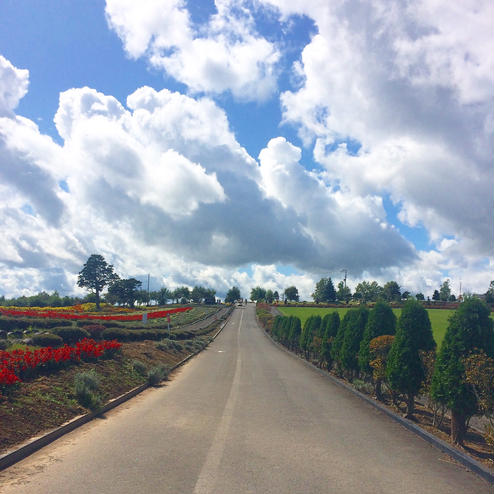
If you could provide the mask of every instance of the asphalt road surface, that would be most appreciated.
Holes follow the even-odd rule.
[[[272,344],[256,325],[254,304],[236,309],[222,333],[208,348],[178,371],[173,380],[161,388],[149,390],[97,420],[80,428],[19,463],[0,473],[0,492],[8,494],[174,493],[206,494],[267,493],[300,494],[323,493],[387,493],[482,494],[492,491],[488,483],[455,463],[442,453],[345,390],[340,388]]]

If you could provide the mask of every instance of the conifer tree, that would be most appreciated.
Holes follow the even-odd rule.
[[[384,335],[394,335],[396,332],[396,318],[389,304],[383,301],[378,301],[370,312],[363,336],[360,346],[358,359],[359,367],[361,371],[368,374],[372,372],[369,363],[371,358],[369,348],[369,344],[372,339]]]
[[[367,323],[369,312],[368,308],[362,307],[355,311],[355,313],[346,327],[340,352],[341,356],[341,363],[343,368],[348,371],[350,380],[353,380],[354,373],[359,371],[358,360],[358,353],[363,335],[365,327]]]
[[[469,418],[478,412],[478,402],[472,386],[468,384],[465,373],[464,359],[472,352],[482,350],[489,357],[494,357],[494,341],[493,322],[489,315],[489,309],[481,300],[474,298],[467,298],[459,307],[450,319],[444,340],[438,356],[431,384],[431,397],[451,409],[451,439],[454,443],[462,444],[467,427],[466,425]]]
[[[342,369],[341,350],[346,329],[346,328],[350,323],[353,318],[356,317],[357,309],[351,309],[347,311],[342,320],[332,344],[330,352],[331,357],[334,362],[336,362],[338,374],[341,374]]]
[[[299,318],[295,316],[293,316],[290,326],[289,339],[290,350],[299,350],[299,340],[301,333],[301,322]]]
[[[321,352],[321,365],[326,364],[327,368],[330,369],[332,365],[332,361],[331,352],[332,345],[337,333],[340,323],[340,318],[338,312],[334,311],[336,312],[329,313],[324,317],[321,325],[324,329],[322,345]]]
[[[399,319],[397,332],[389,353],[386,371],[386,376],[391,388],[395,391],[405,394],[407,398],[407,416],[412,417],[414,409],[414,399],[420,388],[425,377],[425,371],[419,354],[419,350],[428,351],[434,350],[436,345],[432,333],[431,324],[426,309],[416,300],[411,299],[404,305]]]

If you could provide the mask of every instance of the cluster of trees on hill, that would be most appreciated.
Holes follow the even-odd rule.
[[[374,302],[381,300],[389,302],[398,302],[407,300],[411,298],[421,301],[425,300],[424,294],[419,292],[413,296],[408,290],[403,290],[397,282],[392,280],[387,282],[382,286],[376,281],[363,281],[357,284],[353,293],[344,280],[340,281],[335,288],[332,278],[320,278],[316,285],[314,291],[311,295],[315,303],[347,303],[352,300],[363,303]],[[299,300],[297,287],[288,287],[281,296],[275,291],[257,286],[251,290],[250,299],[259,302],[272,303],[281,299],[286,302]],[[458,298],[451,292],[450,280],[446,279],[439,288],[435,290],[432,296],[432,301],[453,302]],[[487,292],[482,296],[488,304],[494,304],[494,281],[492,281]]]
[[[413,416],[415,399],[418,394],[427,394],[438,409],[451,411],[451,437],[453,442],[462,444],[470,417],[476,414],[483,414],[491,418],[490,438],[493,434],[494,402],[494,338],[493,321],[489,316],[489,309],[483,301],[472,297],[465,300],[451,317],[441,349],[437,354],[428,313],[417,300],[406,301],[398,321],[387,301],[380,301],[370,310],[365,307],[349,310],[341,321],[337,312],[329,313],[322,318],[317,315],[309,316],[302,328],[300,319],[294,316],[268,316],[261,319],[274,338],[293,351],[351,381],[358,377],[373,383],[376,398],[383,400],[382,384],[389,388],[394,403],[400,395],[406,403],[408,416]]]
[[[42,291],[37,294],[30,296],[23,296],[10,298],[6,298],[4,295],[0,296],[0,306],[32,307],[64,307],[91,301],[88,297],[81,298],[81,297],[60,296],[56,290],[50,294],[45,291]]]
[[[291,301],[298,302],[300,297],[299,296],[298,289],[294,286],[287,287],[283,292],[280,298],[279,291],[274,291],[270,289],[265,289],[259,286],[257,286],[251,289],[250,299],[257,302],[263,301],[267,303],[272,303],[281,299],[287,301]]]
[[[148,304],[152,301],[164,306],[169,300],[174,300],[178,303],[186,303],[190,302],[212,304],[216,304],[216,293],[214,289],[196,286],[191,290],[185,286],[179,287],[172,291],[164,287],[156,291],[141,290],[142,282],[134,278],[122,279],[115,273],[112,265],[107,263],[101,255],[93,254],[88,259],[78,277],[78,286],[90,289],[94,295],[96,304],[99,310],[100,294],[107,285],[108,291],[104,299],[108,302],[133,307],[135,303]]]

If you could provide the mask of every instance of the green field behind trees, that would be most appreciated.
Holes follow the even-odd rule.
[[[317,315],[324,317],[325,314],[333,312],[338,312],[341,320],[350,308],[346,307],[338,308],[325,308],[303,307],[277,307],[283,315],[290,316],[295,316],[301,319],[302,328],[307,318],[312,315]],[[427,309],[431,323],[434,338],[438,346],[438,350],[440,348],[446,332],[449,318],[455,311],[448,309]],[[392,309],[398,319],[401,313],[401,309]]]

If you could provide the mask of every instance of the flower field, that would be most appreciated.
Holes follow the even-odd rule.
[[[163,318],[176,313],[185,312],[192,309],[189,307],[182,307],[164,310],[145,312],[134,314],[104,314],[82,313],[75,310],[67,311],[67,308],[31,308],[27,309],[14,307],[0,307],[0,315],[19,317],[19,316],[51,318],[73,320],[80,320],[84,319],[91,320],[104,320],[127,321],[138,321],[143,320],[145,316],[149,319]]]
[[[19,382],[26,377],[31,377],[43,371],[50,370],[55,370],[64,366],[71,362],[86,361],[93,361],[103,356],[109,356],[121,348],[121,344],[115,340],[111,341],[103,341],[99,343],[91,339],[86,338],[76,343],[74,347],[66,345],[60,348],[45,347],[33,350],[25,349],[18,349],[10,352],[6,351],[0,351],[0,392],[4,392],[11,386]]]

